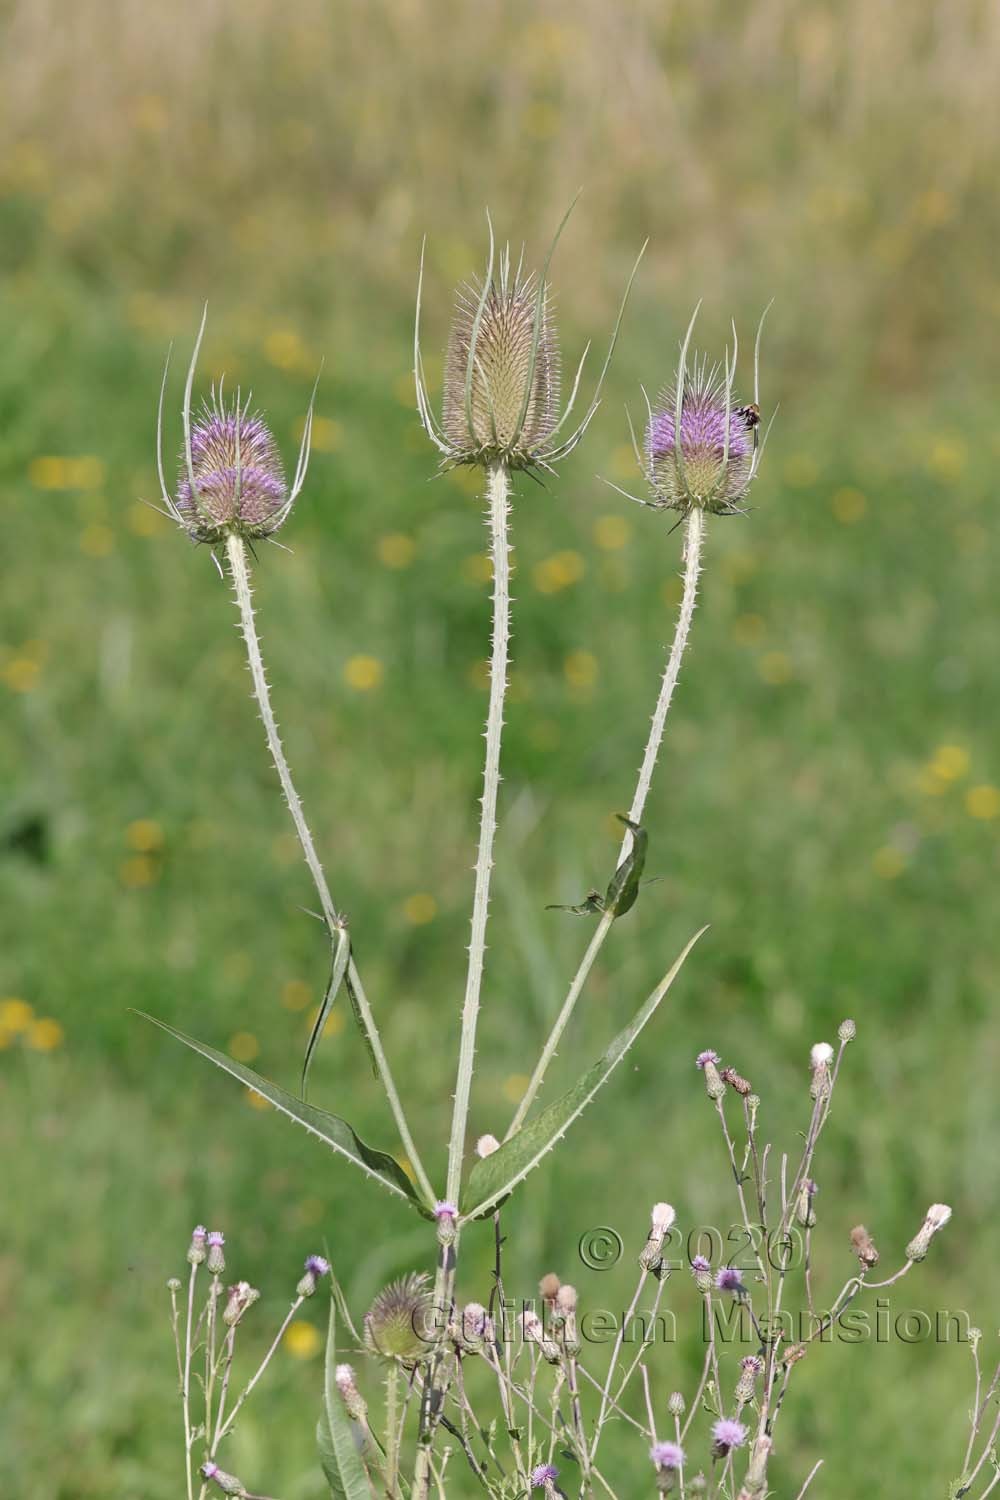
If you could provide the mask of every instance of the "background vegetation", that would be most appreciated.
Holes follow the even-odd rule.
[[[863,1217],[892,1261],[936,1198],[954,1203],[956,1219],[893,1305],[968,1309],[993,1346],[998,1143],[995,902],[1000,798],[995,691],[996,268],[1000,10],[988,0],[751,0],[748,4],[581,0],[299,0],[299,4],[9,0],[0,50],[0,458],[4,511],[0,856],[0,1095],[7,1194],[0,1285],[8,1357],[1,1387],[0,1489],[8,1496],[175,1498],[181,1470],[165,1293],[197,1219],[226,1228],[233,1267],[264,1287],[263,1310],[279,1314],[305,1254],[326,1242],[356,1306],[393,1273],[428,1262],[426,1234],[287,1127],[126,1013],[137,1004],[291,1082],[324,977],[322,939],[248,694],[231,603],[212,566],[152,513],[154,398],[167,342],[186,353],[204,297],[212,304],[204,372],[251,383],[290,454],[319,359],[325,358],[312,477],[279,551],[263,553],[256,599],[286,740],[339,901],[345,906],[420,1141],[445,1141],[470,899],[489,595],[477,485],[463,473],[440,478],[413,411],[409,325],[420,240],[428,232],[427,347],[442,348],[453,284],[481,263],[487,203],[499,228],[536,255],[579,184],[586,188],[554,270],[566,350],[605,333],[636,245],[652,235],[607,394],[588,440],[547,489],[519,485],[513,690],[474,1130],[502,1129],[587,932],[575,918],[543,910],[605,881],[617,845],[611,815],[627,804],[677,597],[678,536],[598,481],[636,485],[622,407],[668,376],[692,301],[707,298],[702,335],[721,344],[731,312],[747,336],[770,297],[764,403],[782,406],[750,519],[710,525],[704,591],[648,817],[655,884],[615,931],[559,1063],[567,1080],[603,1046],[698,924],[713,924],[630,1067],[513,1207],[511,1269],[518,1291],[555,1268],[593,1305],[620,1307],[632,1271],[586,1272],[575,1249],[584,1229],[609,1223],[637,1249],[653,1199],[670,1198],[683,1224],[731,1222],[722,1148],[691,1061],[708,1044],[750,1076],[788,1145],[807,1115],[807,1049],[850,1013],[860,1026],[821,1162],[819,1287],[848,1275],[847,1229]],[[839,1346],[804,1366],[774,1477],[790,1495],[818,1455],[829,1463],[816,1493],[940,1493],[958,1469],[972,1364],[963,1347]],[[283,1500],[322,1494],[312,1443],[320,1337],[303,1321],[235,1441],[231,1466]],[[313,1090],[379,1143],[393,1144],[359,1041],[348,1026],[321,1050]],[[659,1400],[695,1367],[690,1337],[655,1362]]]

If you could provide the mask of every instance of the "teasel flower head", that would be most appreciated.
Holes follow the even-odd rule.
[[[418,282],[414,362],[418,412],[424,429],[441,453],[443,466],[469,465],[549,472],[578,445],[596,410],[638,261],[632,271],[593,399],[573,432],[562,433],[577,397],[587,350],[579,364],[567,404],[560,415],[560,356],[548,274],[552,256],[569,214],[565,214],[539,273],[525,271],[523,256],[513,265],[509,246],[498,252],[489,215],[489,251],[484,276],[459,287],[446,354],[440,422],[431,411],[420,348],[420,314],[423,274],[423,255]]]
[[[626,497],[656,510],[675,510],[683,517],[696,509],[722,515],[745,514],[744,503],[757,472],[768,434],[760,440],[759,350],[764,317],[760,320],[754,346],[753,369],[753,401],[743,405],[735,390],[739,345],[734,323],[732,349],[727,348],[722,366],[709,364],[707,355],[691,352],[691,341],[700,306],[699,302],[689,323],[673,379],[653,402],[644,391],[648,417],[641,449],[629,417],[636,460],[651,493],[647,500],[620,490]]]
[[[947,1224],[952,1214],[951,1208],[944,1204],[932,1204],[927,1211],[923,1225],[906,1249],[906,1258],[910,1261],[921,1261],[925,1258],[931,1241],[935,1234]]]
[[[249,541],[270,537],[284,524],[305,480],[309,457],[313,417],[313,401],[307,410],[294,478],[289,485],[273,434],[260,414],[251,410],[249,395],[244,401],[241,391],[227,397],[221,380],[197,412],[192,411],[192,391],[208,310],[203,315],[187,375],[182,412],[183,435],[176,495],[167,489],[163,460],[163,406],[170,360],[169,353],[160,391],[157,430],[157,464],[164,513],[184,530],[193,541],[218,546],[231,534]]]
[[[387,1359],[400,1361],[404,1366],[410,1366],[427,1353],[431,1330],[431,1308],[427,1276],[422,1273],[412,1273],[388,1285],[376,1296],[364,1319],[364,1337],[366,1345],[371,1352]]]

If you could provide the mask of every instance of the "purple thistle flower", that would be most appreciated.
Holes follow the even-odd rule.
[[[210,1247],[216,1247],[225,1245],[225,1237],[223,1231],[210,1231],[207,1236],[207,1242]]]
[[[754,1375],[760,1374],[763,1370],[764,1366],[763,1360],[757,1355],[749,1355],[741,1358],[741,1369]]]
[[[248,538],[267,537],[283,523],[290,507],[289,492],[276,442],[262,417],[233,402],[224,404],[220,390],[213,390],[212,397],[195,417],[190,431],[192,485],[185,454],[181,454],[176,509],[185,528],[194,540],[217,544],[231,531]]]
[[[714,1423],[712,1429],[712,1434],[714,1446],[717,1456],[725,1456],[733,1449],[742,1446],[747,1440],[747,1428],[741,1423],[733,1419],[722,1418]]]
[[[737,1267],[725,1266],[716,1274],[715,1283],[717,1290],[733,1292],[736,1296],[744,1293],[745,1289],[740,1271]]]
[[[710,1063],[718,1065],[721,1060],[719,1054],[715,1051],[711,1049],[707,1049],[698,1054],[696,1060],[696,1065],[699,1069],[703,1069]]]
[[[535,1467],[532,1471],[530,1477],[530,1488],[542,1488],[554,1483],[559,1474],[558,1468],[551,1464],[545,1464]]]
[[[709,368],[704,356],[694,359],[685,378],[678,421],[676,387],[665,389],[651,413],[646,435],[647,478],[655,494],[655,505],[687,512],[696,506],[720,514],[733,514],[748,491],[754,472],[755,443],[751,435],[760,418],[755,408],[738,406],[718,367]]]
[[[693,1257],[691,1261],[691,1267],[694,1272],[706,1272],[710,1270],[710,1262],[707,1257],[699,1254]]]
[[[663,1469],[670,1470],[681,1469],[685,1460],[684,1451],[680,1445],[670,1441],[661,1441],[654,1444],[650,1451],[650,1456],[655,1465]]]
[[[305,1262],[305,1270],[312,1273],[315,1277],[319,1278],[325,1275],[329,1272],[330,1268],[329,1262],[323,1257],[318,1255],[310,1255]]]
[[[455,1219],[458,1214],[458,1210],[457,1205],[446,1200],[438,1200],[434,1206],[434,1215],[437,1220],[448,1218]]]

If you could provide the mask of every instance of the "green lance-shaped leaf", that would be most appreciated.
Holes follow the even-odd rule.
[[[356,1440],[353,1426],[335,1382],[336,1364],[336,1316],[335,1301],[331,1297],[325,1364],[323,1405],[317,1426],[317,1443],[321,1464],[334,1500],[373,1500],[374,1489]]]
[[[631,846],[628,853],[617,868],[609,883],[604,900],[604,909],[618,918],[629,911],[636,901],[642,874],[645,864],[648,842],[648,834],[645,830],[626,816],[619,814],[617,820],[626,825],[632,835]]]
[[[571,1089],[513,1135],[497,1151],[478,1161],[471,1172],[464,1197],[471,1207],[463,1212],[463,1219],[477,1218],[492,1210],[500,1199],[511,1192],[558,1142],[595,1096],[630,1049],[664,998],[694,945],[708,927],[703,927],[687,944],[671,968],[650,995],[631,1022],[614,1040],[603,1055]]]
[[[308,1104],[226,1055],[148,1014],[137,1010],[138,1015],[172,1036],[263,1097],[283,1114],[360,1168],[364,1174],[413,1206],[425,1217],[432,1218],[429,1205],[425,1205],[399,1163],[389,1153],[367,1146],[345,1120]]]
[[[326,991],[310,1036],[304,1056],[301,1081],[301,1093],[304,1101],[307,1097],[308,1077],[313,1057],[347,970],[351,954],[351,942],[348,927],[344,924],[336,928],[332,946],[331,969]],[[366,1034],[362,1027],[362,1036]]]

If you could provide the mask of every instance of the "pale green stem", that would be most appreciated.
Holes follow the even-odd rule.
[[[183,1380],[183,1409],[185,1433],[185,1451],[188,1500],[193,1500],[193,1488],[191,1468],[191,1452],[193,1444],[192,1429],[190,1417],[190,1397],[193,1311],[197,1264],[191,1264],[188,1291]]]
[[[325,923],[331,936],[342,921],[336,909],[286,760],[272,706],[255,624],[246,547],[241,537],[231,533],[227,538],[227,556],[240,615],[255,697],[264,727],[268,745],[302,850],[320,902]],[[356,995],[359,1015],[406,1154],[429,1206],[435,1201],[434,1193],[409,1130],[402,1106],[363,985],[352,954],[348,966],[348,978]]]
[[[397,1363],[394,1359],[389,1366],[386,1377],[386,1408],[385,1427],[387,1448],[386,1459],[386,1493],[390,1500],[395,1500],[397,1489],[397,1476],[400,1435],[398,1428],[397,1412],[399,1388],[399,1371]]]
[[[689,633],[696,599],[704,531],[704,513],[695,506],[688,514],[685,524],[683,590],[680,612],[665,669],[629,814],[631,822],[640,823],[649,792],[666,722]],[[507,1139],[522,1125],[541,1087],[550,1064],[591,970],[615,919],[613,914],[604,912],[571,984],[569,991],[548,1037],[507,1133]],[[626,831],[619,855],[619,866],[629,851],[632,835]]]
[[[213,1455],[219,1444],[230,1430],[238,1414],[264,1374],[286,1331],[305,1299],[299,1295],[292,1303],[270,1346],[256,1371],[235,1403],[231,1412],[218,1426],[213,1443]]]
[[[488,497],[493,573],[493,634],[481,819],[475,880],[471,935],[448,1163],[446,1199],[457,1206],[459,1199],[481,993],[496,819],[503,713],[507,679],[510,616],[509,473],[505,464],[494,464],[488,472]]]

